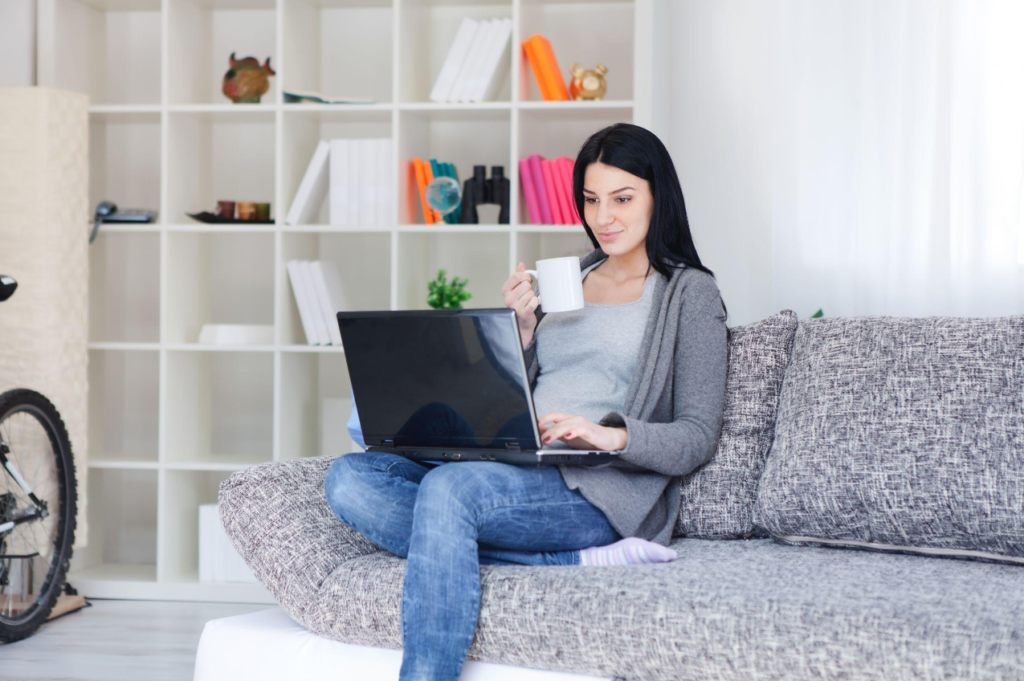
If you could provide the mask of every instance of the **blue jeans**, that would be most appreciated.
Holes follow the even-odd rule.
[[[457,681],[475,634],[480,606],[480,565],[578,565],[579,549],[611,543],[622,538],[599,510],[575,490],[569,490],[556,467],[522,467],[498,462],[480,461],[425,465],[397,455],[375,452],[357,452],[338,457],[328,469],[324,483],[327,502],[340,520],[389,552],[407,559],[401,612],[403,651],[400,681]]]

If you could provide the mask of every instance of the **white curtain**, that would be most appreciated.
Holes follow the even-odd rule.
[[[740,309],[743,323],[789,307],[805,318],[820,307],[828,317],[876,314],[990,316],[1024,313],[1024,3],[1019,0],[903,0],[726,2],[684,1],[675,6],[673,23],[696,43],[674,46],[671,147],[682,178],[699,253],[717,275],[730,311]]]

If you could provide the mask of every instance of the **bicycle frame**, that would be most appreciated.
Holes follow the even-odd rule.
[[[0,524],[0,535],[10,532],[16,525],[38,519],[45,519],[49,514],[46,502],[38,499],[27,483],[6,455],[10,451],[8,445],[0,438],[0,462],[23,490],[36,507],[30,511],[26,510],[24,514]]]

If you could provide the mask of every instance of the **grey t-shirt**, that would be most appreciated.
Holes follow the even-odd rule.
[[[533,391],[533,396],[538,418],[551,411],[581,416],[596,424],[610,411],[621,410],[632,378],[652,301],[652,294],[656,273],[651,273],[638,300],[620,304],[599,304],[586,302],[583,309],[544,315],[535,332],[539,371]],[[543,447],[550,448],[569,448],[568,444],[557,440]],[[587,267],[582,273],[584,277],[604,260]]]

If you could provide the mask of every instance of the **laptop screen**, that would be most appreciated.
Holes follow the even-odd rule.
[[[381,445],[385,439],[393,441],[395,447],[475,447],[505,449],[507,443],[515,442],[523,449],[537,449],[537,431],[531,415],[530,393],[523,365],[521,342],[513,310],[497,309],[339,312],[337,318],[366,445]]]

